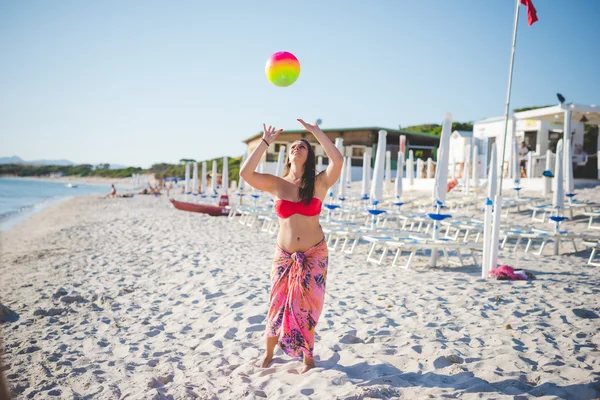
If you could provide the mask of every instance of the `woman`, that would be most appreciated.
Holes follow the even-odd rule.
[[[330,161],[326,170],[315,177],[315,154],[309,142],[303,139],[293,142],[288,151],[283,178],[255,172],[264,152],[282,131],[263,124],[264,133],[261,142],[248,158],[240,170],[240,175],[250,186],[270,193],[273,198],[280,225],[271,273],[271,290],[266,332],[266,349],[262,367],[267,367],[272,359],[274,349],[278,342],[285,353],[304,362],[303,374],[314,367],[314,331],[323,306],[328,259],[327,247],[319,221],[319,216],[323,200],[329,189],[339,178],[343,163],[343,158],[340,152],[316,124],[307,124],[302,119],[298,119],[305,129],[312,133],[325,151]]]

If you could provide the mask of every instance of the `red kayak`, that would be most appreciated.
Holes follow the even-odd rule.
[[[229,213],[229,209],[225,209],[225,205],[216,205],[202,204],[182,202],[170,199],[175,208],[180,210],[207,214],[213,216],[227,216]],[[220,204],[222,203],[220,200]]]

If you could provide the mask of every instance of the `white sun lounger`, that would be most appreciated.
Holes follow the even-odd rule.
[[[591,230],[600,230],[600,226],[594,225],[594,221],[597,217],[600,219],[600,211],[597,211],[593,212],[585,212],[582,214],[589,217],[588,229]]]
[[[262,224],[260,230],[266,232],[270,234],[276,234],[279,228],[279,223],[278,219],[275,215],[271,214],[269,215],[259,215],[256,220],[258,221],[262,221]],[[247,225],[250,226],[252,225]]]
[[[534,241],[540,240],[541,244],[539,250],[534,254],[539,255],[543,255],[543,251],[546,245],[551,241],[554,245],[554,255],[559,255],[560,243],[566,241],[571,242],[575,251],[578,251],[576,246],[575,239],[592,240],[577,234],[566,231],[551,232],[537,229],[532,229],[531,232],[521,234],[520,237],[527,240],[527,244],[525,250],[526,253],[530,250]]]
[[[591,253],[587,263],[589,265],[596,266],[600,267],[600,263],[599,261],[595,261],[595,257],[598,251],[600,251],[600,241],[584,241],[584,245],[585,245],[591,249]]]
[[[575,211],[580,210],[584,210],[583,215],[589,216],[589,214],[595,214],[599,216],[598,211],[593,212],[593,209],[598,207],[598,204],[594,202],[575,202],[569,203],[565,201],[565,212],[568,212],[570,218],[572,219]],[[536,206],[532,206],[528,207],[532,210],[532,221],[537,222],[548,222],[548,216],[552,215],[552,213],[556,211],[552,206],[552,204],[544,204]],[[537,213],[542,213],[542,217],[536,217]]]
[[[388,234],[378,234],[374,232],[368,235],[364,235],[362,239],[372,244],[368,253],[366,261],[374,263],[380,265],[385,257],[388,251],[387,242],[396,241],[403,239],[407,239],[414,240],[410,238],[415,235],[415,233],[402,231]],[[378,258],[374,258],[373,256],[379,246],[383,247],[382,248],[382,255]]]
[[[396,249],[396,253],[392,262],[392,266],[397,266],[398,259],[404,252],[408,252],[409,254],[406,264],[398,266],[404,269],[409,269],[413,259],[418,251],[428,249],[434,251],[442,251],[445,259],[450,264],[464,266],[462,249],[468,251],[473,261],[474,266],[478,264],[474,251],[482,251],[482,244],[473,243],[457,242],[445,239],[434,240],[428,238],[414,237],[402,240],[389,240],[378,243],[382,248],[382,253],[379,259],[372,257],[376,244],[374,244],[366,261],[380,265],[383,261],[389,250]],[[452,261],[449,257],[449,251],[456,251],[458,262]]]

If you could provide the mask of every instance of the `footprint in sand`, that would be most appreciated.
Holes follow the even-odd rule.
[[[262,324],[260,325],[254,325],[250,326],[245,329],[246,332],[260,332],[265,330],[266,329],[266,325]]]
[[[272,367],[262,370],[259,374],[259,376],[264,377],[262,376],[270,375],[276,372],[276,368]]]
[[[145,332],[145,335],[150,337],[154,337],[160,334],[160,330],[155,329],[147,332]]]
[[[256,316],[252,316],[247,319],[247,322],[252,325],[261,323],[266,318],[262,315],[254,315]]]
[[[233,327],[229,329],[228,329],[224,336],[224,338],[230,340],[235,339],[236,335],[236,333],[238,330],[237,328]]]
[[[23,349],[16,354],[28,354],[41,350],[41,348],[37,346],[33,345],[35,346],[30,346]]]

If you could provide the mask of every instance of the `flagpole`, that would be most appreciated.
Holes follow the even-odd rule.
[[[518,21],[520,5],[521,0],[515,0],[515,12],[511,55],[505,112],[503,145],[500,174],[499,190],[495,197],[493,215],[493,224],[491,234],[491,239],[489,243],[490,249],[489,253],[490,257],[489,270],[497,269],[498,259],[500,226],[502,211],[502,192],[503,184],[504,166],[506,150],[508,123],[510,103],[512,83],[514,60],[518,27]],[[516,123],[513,123],[513,136],[516,132]]]
[[[516,47],[516,43],[518,27],[518,21],[520,6],[520,0],[516,0],[515,8],[515,12],[513,32],[513,36],[511,54],[508,83],[506,103],[505,107],[504,134],[503,143],[502,164],[502,168],[501,172],[503,176],[506,149],[507,135],[509,114],[510,100],[511,96],[512,82],[514,62],[514,58]],[[502,196],[503,180],[502,178],[499,185],[499,195]],[[515,123],[515,129],[513,129],[513,135],[515,135],[516,125]]]

